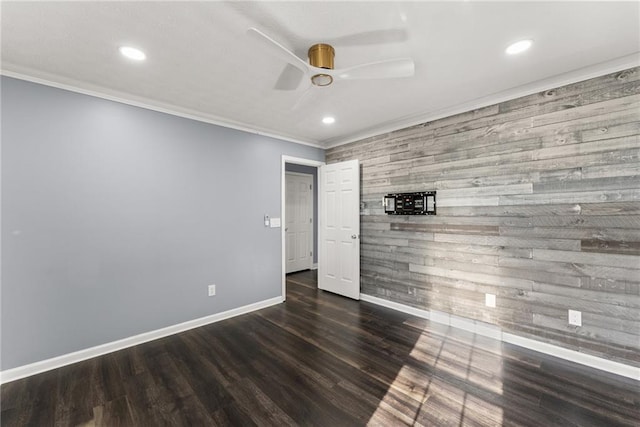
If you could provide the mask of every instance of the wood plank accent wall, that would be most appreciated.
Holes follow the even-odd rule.
[[[634,68],[329,149],[326,154],[328,163],[358,158],[362,162],[361,277],[362,293],[427,310],[432,309],[498,325],[506,331],[640,367],[640,151],[640,68]],[[437,190],[437,216],[388,216],[383,213],[381,199],[386,193]],[[582,327],[568,326],[568,308],[582,311]],[[485,307],[485,293],[497,294],[497,308]]]

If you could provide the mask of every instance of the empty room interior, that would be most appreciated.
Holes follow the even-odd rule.
[[[467,1],[245,1],[1,2],[0,79],[1,153],[0,424],[4,426],[637,426],[640,422],[640,2],[636,1]]]

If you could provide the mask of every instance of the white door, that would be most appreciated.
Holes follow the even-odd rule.
[[[359,300],[360,290],[360,247],[359,243],[360,231],[359,201],[360,197],[359,174],[359,164],[358,159],[344,162],[325,165],[319,168],[320,185],[319,210],[319,231],[318,288]]]
[[[313,179],[312,175],[291,173],[287,171],[285,179],[285,201],[286,205],[285,224],[286,268],[286,273],[309,269],[312,267],[313,229],[313,209],[312,186]]]

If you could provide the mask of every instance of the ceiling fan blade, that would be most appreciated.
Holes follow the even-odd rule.
[[[313,94],[314,89],[315,89],[313,85],[309,84],[308,86],[300,96],[296,102],[291,108],[292,111],[295,111],[307,103],[307,100],[311,98]]]
[[[401,58],[399,59],[393,59],[364,64],[340,70],[336,70],[331,73],[333,77],[344,80],[367,79],[378,79],[412,77],[415,73],[415,65],[412,59],[408,58]]]
[[[301,84],[305,74],[295,67],[288,63],[283,70],[275,84],[274,89],[283,91],[287,91],[296,90]]]
[[[306,73],[308,70],[308,64],[288,49],[281,44],[254,27],[247,29],[247,34],[255,40],[261,43],[267,51]]]

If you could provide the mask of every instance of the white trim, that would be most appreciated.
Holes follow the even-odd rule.
[[[364,294],[360,294],[361,300],[409,314],[454,327],[499,340],[508,343],[583,365],[618,375],[640,381],[640,368],[609,360],[551,344],[505,332],[498,326],[434,310],[424,310]]]
[[[251,127],[247,124],[236,122],[217,116],[209,115],[193,110],[159,102],[146,98],[132,95],[96,86],[90,88],[81,86],[94,86],[72,80],[67,84],[49,80],[56,77],[42,78],[23,73],[0,69],[0,75],[18,79],[94,97],[176,116],[240,131],[309,146],[323,149],[324,145],[315,141],[303,140]]]
[[[311,266],[311,270],[317,270],[318,268],[318,263],[313,263],[312,268]]]
[[[327,149],[406,128],[467,112],[526,96],[590,79],[636,67],[640,65],[640,53],[635,53],[623,57],[560,74],[555,76],[533,82],[467,102],[455,105],[435,111],[420,113],[395,120],[374,128],[355,133],[349,136],[325,141],[323,146]]]
[[[285,155],[282,155],[281,160],[281,218],[282,224],[286,224],[285,185],[286,181],[285,169],[287,163],[310,166],[318,168],[326,163],[322,161],[313,160]],[[286,301],[286,257],[285,236],[284,227],[281,227],[281,277],[282,301]],[[314,227],[318,225],[315,223]]]
[[[595,356],[568,349],[562,347],[509,333],[503,332],[503,341],[512,344],[516,345],[573,362],[636,380],[640,382],[640,368],[605,359]]]
[[[0,372],[0,384],[6,383],[40,373],[75,363],[109,353],[182,332],[199,327],[282,303],[282,297],[276,297],[215,314],[137,335],[63,355]]]
[[[361,293],[360,296],[360,300],[368,302],[389,308],[409,314],[422,318],[426,319],[430,319],[430,311],[420,309],[406,305],[387,300]]]

